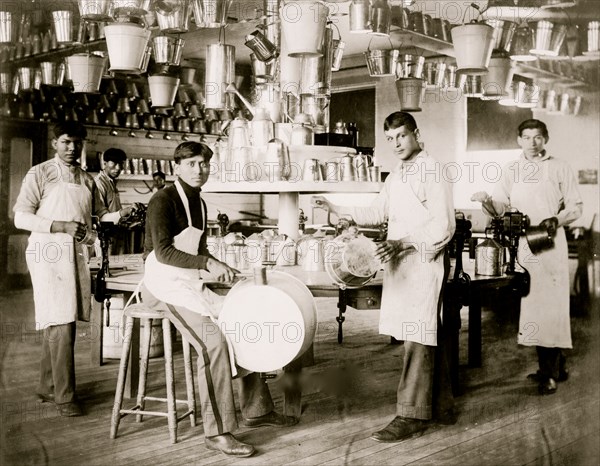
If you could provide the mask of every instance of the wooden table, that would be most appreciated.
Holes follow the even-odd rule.
[[[468,305],[468,366],[473,367],[480,367],[482,362],[482,305],[491,304],[486,298],[491,296],[497,299],[497,295],[491,291],[498,290],[513,296],[515,305],[519,306],[520,300],[514,291],[518,277],[507,275],[496,277],[481,276],[474,273],[474,262],[467,257],[463,259],[463,269],[471,278],[466,290],[463,286],[449,279],[444,290],[444,324],[449,342],[451,374],[454,392],[459,393],[458,369],[459,365],[459,339],[461,324],[460,311],[464,305]],[[342,342],[343,336],[342,328],[348,306],[360,309],[378,309],[381,300],[382,282],[380,273],[367,285],[358,289],[341,289],[331,281],[326,272],[307,272],[298,266],[281,268],[304,282],[315,297],[337,297],[339,313],[338,318],[338,343]],[[123,293],[126,301],[135,290],[143,275],[143,264],[139,255],[111,257],[112,272],[106,280],[108,294]],[[99,334],[99,344],[92,345],[91,352],[92,365],[102,365],[102,334],[103,330],[102,305],[96,302],[92,309],[91,322],[95,332]],[[139,352],[139,330],[134,327],[131,359],[129,372],[132,380],[137,380]],[[230,290],[232,284],[213,283],[208,285],[217,293],[224,295]],[[134,396],[137,388],[134,383],[126,386],[126,396]],[[452,269],[449,276],[453,277]]]

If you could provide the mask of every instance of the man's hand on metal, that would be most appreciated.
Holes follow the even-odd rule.
[[[386,263],[399,254],[405,249],[401,240],[387,240],[378,244],[376,250],[375,255],[382,263]]]
[[[550,218],[544,219],[541,223],[540,221],[540,226],[545,227],[548,232],[549,235],[553,237],[557,234],[556,233],[558,226],[558,220],[555,216]]]
[[[83,223],[72,221],[53,221],[51,228],[51,232],[55,233],[59,232],[68,234],[74,238],[79,241],[85,237],[87,229],[87,226]]]

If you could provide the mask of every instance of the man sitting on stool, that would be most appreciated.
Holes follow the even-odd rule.
[[[146,220],[145,265],[144,285],[141,292],[143,302],[151,307],[159,307],[198,352],[198,379],[206,447],[233,456],[244,457],[252,455],[255,450],[253,446],[239,441],[231,434],[238,426],[235,409],[232,382],[232,364],[226,339],[215,321],[221,308],[222,298],[206,288],[199,276],[199,270],[206,270],[220,282],[232,281],[236,271],[208,254],[206,237],[207,211],[205,202],[201,197],[201,188],[208,180],[211,149],[203,143],[182,142],[175,150],[174,157],[177,179],[174,184],[155,193],[149,203]],[[243,425],[248,427],[269,426],[290,426],[297,423],[297,419],[276,413],[268,387],[258,373],[239,374],[241,412],[244,418]]]

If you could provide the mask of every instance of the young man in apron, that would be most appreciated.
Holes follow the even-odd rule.
[[[526,240],[519,241],[518,261],[531,275],[531,286],[529,294],[522,299],[518,338],[518,343],[525,346],[536,346],[539,368],[536,373],[530,374],[527,378],[537,381],[540,394],[554,394],[557,389],[557,382],[567,380],[568,374],[563,348],[572,348],[570,327],[568,250],[564,227],[581,216],[583,205],[574,173],[566,162],[551,156],[544,148],[550,137],[546,125],[537,119],[523,121],[518,128],[518,143],[523,151],[520,158],[504,167],[501,178],[495,188],[493,197],[484,192],[474,193],[472,200],[481,202],[485,212],[492,216],[501,216],[509,208],[514,208],[529,216],[531,225],[543,225],[554,238],[554,248],[533,255]]]
[[[129,216],[136,211],[136,206],[129,206],[123,209],[117,185],[117,180],[127,161],[126,153],[122,150],[117,148],[109,148],[102,155],[104,165],[103,168],[95,178],[95,182],[104,205],[109,212],[120,211],[124,218]],[[135,252],[127,249],[129,241],[129,232],[120,229],[112,238],[110,250],[110,254],[121,254]]]
[[[201,198],[201,188],[208,180],[212,150],[204,144],[189,141],[179,145],[174,152],[175,170],[178,177],[174,184],[155,193],[151,199],[147,210],[145,256],[145,275],[141,293],[144,304],[163,310],[171,321],[194,347],[198,354],[198,380],[206,447],[232,456],[245,457],[252,455],[255,451],[253,446],[239,441],[231,433],[238,428],[232,383],[232,370],[236,371],[227,342],[216,321],[222,305],[222,298],[208,289],[200,278],[200,270],[207,270],[216,281],[231,282],[236,271],[208,253],[206,233],[207,215],[206,203]],[[245,426],[291,426],[298,422],[295,418],[275,413],[269,389],[258,373],[238,374],[240,390],[240,404]]]
[[[383,429],[374,433],[370,438],[382,442],[397,442],[424,433],[432,419],[445,423],[454,422],[453,404],[447,356],[437,345],[443,341],[439,334],[441,319],[442,289],[447,277],[448,265],[445,247],[452,237],[455,229],[455,219],[451,187],[444,179],[438,162],[421,149],[419,131],[413,117],[409,113],[395,112],[388,116],[384,123],[384,131],[388,141],[392,144],[399,163],[386,179],[383,189],[368,208],[335,206],[320,196],[315,198],[316,205],[324,205],[339,215],[351,215],[359,225],[379,225],[388,221],[387,240],[379,244],[376,253],[385,265],[379,330],[381,334],[389,335],[404,342],[404,364],[397,392],[396,417]]]
[[[40,401],[55,402],[61,416],[81,416],[81,409],[77,402],[75,391],[74,351],[76,320],[88,320],[91,302],[91,286],[88,265],[88,245],[81,243],[92,226],[92,215],[97,215],[104,221],[119,222],[120,212],[109,213],[102,203],[95,187],[93,177],[80,168],[77,161],[81,155],[86,134],[85,126],[75,122],[66,122],[55,125],[52,145],[56,152],[54,158],[31,168],[25,177],[14,208],[16,227],[31,231],[26,252],[26,259],[31,277],[34,295],[36,326],[43,331],[43,337],[38,394]]]

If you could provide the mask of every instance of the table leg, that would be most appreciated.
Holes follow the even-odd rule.
[[[444,299],[443,338],[449,353],[449,368],[452,387],[454,395],[458,395],[460,387],[459,382],[459,341],[461,324],[460,313],[463,305],[459,302],[452,284],[447,284],[444,293]]]
[[[468,343],[468,365],[471,367],[481,367],[482,361],[482,321],[481,301],[478,293],[472,289],[469,306],[469,320]]]
[[[103,363],[103,331],[104,327],[103,318],[103,307],[104,303],[99,303],[92,297],[91,311],[90,316],[90,327],[91,343],[90,354],[92,367],[101,366]]]
[[[339,310],[339,314],[336,320],[338,323],[338,342],[340,345],[343,341],[343,330],[342,326],[345,319],[344,313],[346,312],[347,304],[347,295],[345,289],[340,288],[338,295],[338,302],[337,306]]]
[[[302,387],[300,378],[303,366],[314,365],[314,353],[313,344],[310,347],[303,355],[284,367],[283,400],[283,413],[288,416],[292,416],[298,418],[301,416],[301,405]]]

